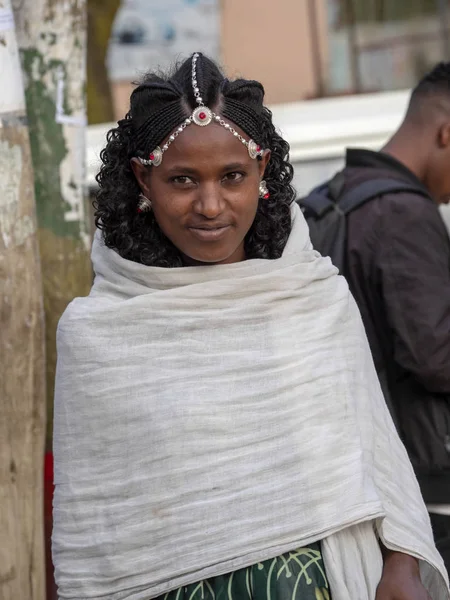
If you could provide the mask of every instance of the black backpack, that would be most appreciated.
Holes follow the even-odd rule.
[[[342,275],[345,273],[347,230],[346,216],[367,202],[385,194],[405,192],[410,192],[430,198],[425,190],[418,185],[411,184],[388,178],[382,179],[372,179],[364,182],[343,194],[343,189],[345,182],[345,174],[341,171],[334,176],[331,180],[317,187],[307,196],[297,201],[300,206],[309,225],[311,241],[314,248],[324,256],[329,256]]]

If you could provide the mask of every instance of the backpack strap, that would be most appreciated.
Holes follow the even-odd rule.
[[[416,194],[424,197],[430,199],[429,194],[423,188],[418,185],[411,184],[394,179],[387,178],[383,179],[373,179],[363,182],[347,192],[341,195],[335,201],[336,195],[330,187],[336,179],[341,173],[338,173],[331,181],[320,185],[312,190],[309,195],[298,200],[299,205],[307,210],[315,219],[319,219],[331,209],[335,209],[342,214],[346,215],[358,208],[370,200],[388,193],[402,193],[407,192]]]
[[[345,216],[368,201],[380,196],[390,193],[397,193],[408,192],[420,195],[430,199],[429,194],[420,186],[403,182],[393,179],[373,179],[362,183],[341,196],[337,203],[340,210]]]
[[[306,209],[313,215],[315,219],[320,219],[326,212],[335,207],[335,202],[328,197],[328,182],[315,188],[305,197],[297,201],[301,207]]]

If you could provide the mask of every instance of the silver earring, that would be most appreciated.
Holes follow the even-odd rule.
[[[139,200],[137,210],[138,213],[149,212],[152,208],[152,204],[150,200],[142,193],[139,196]]]
[[[270,194],[268,190],[267,185],[265,180],[261,180],[259,187],[259,197],[262,199],[266,200],[270,198]]]

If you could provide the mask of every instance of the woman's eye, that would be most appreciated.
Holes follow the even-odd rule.
[[[231,172],[233,173],[228,173],[225,177],[226,180],[234,182],[237,182],[243,179],[244,178],[244,174],[239,172]]]
[[[187,176],[179,176],[171,178],[171,181],[176,184],[183,185],[189,184],[193,182],[191,178]]]

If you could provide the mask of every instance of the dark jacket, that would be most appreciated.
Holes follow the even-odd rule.
[[[350,288],[359,306],[369,339],[376,367],[381,379],[386,379],[400,433],[416,472],[426,503],[450,503],[450,240],[438,207],[432,200],[417,194],[401,193],[386,195],[369,202],[348,216],[347,261],[346,274]],[[345,172],[345,190],[371,178],[393,178],[418,185],[423,185],[406,167],[388,155],[364,150],[348,150]]]

